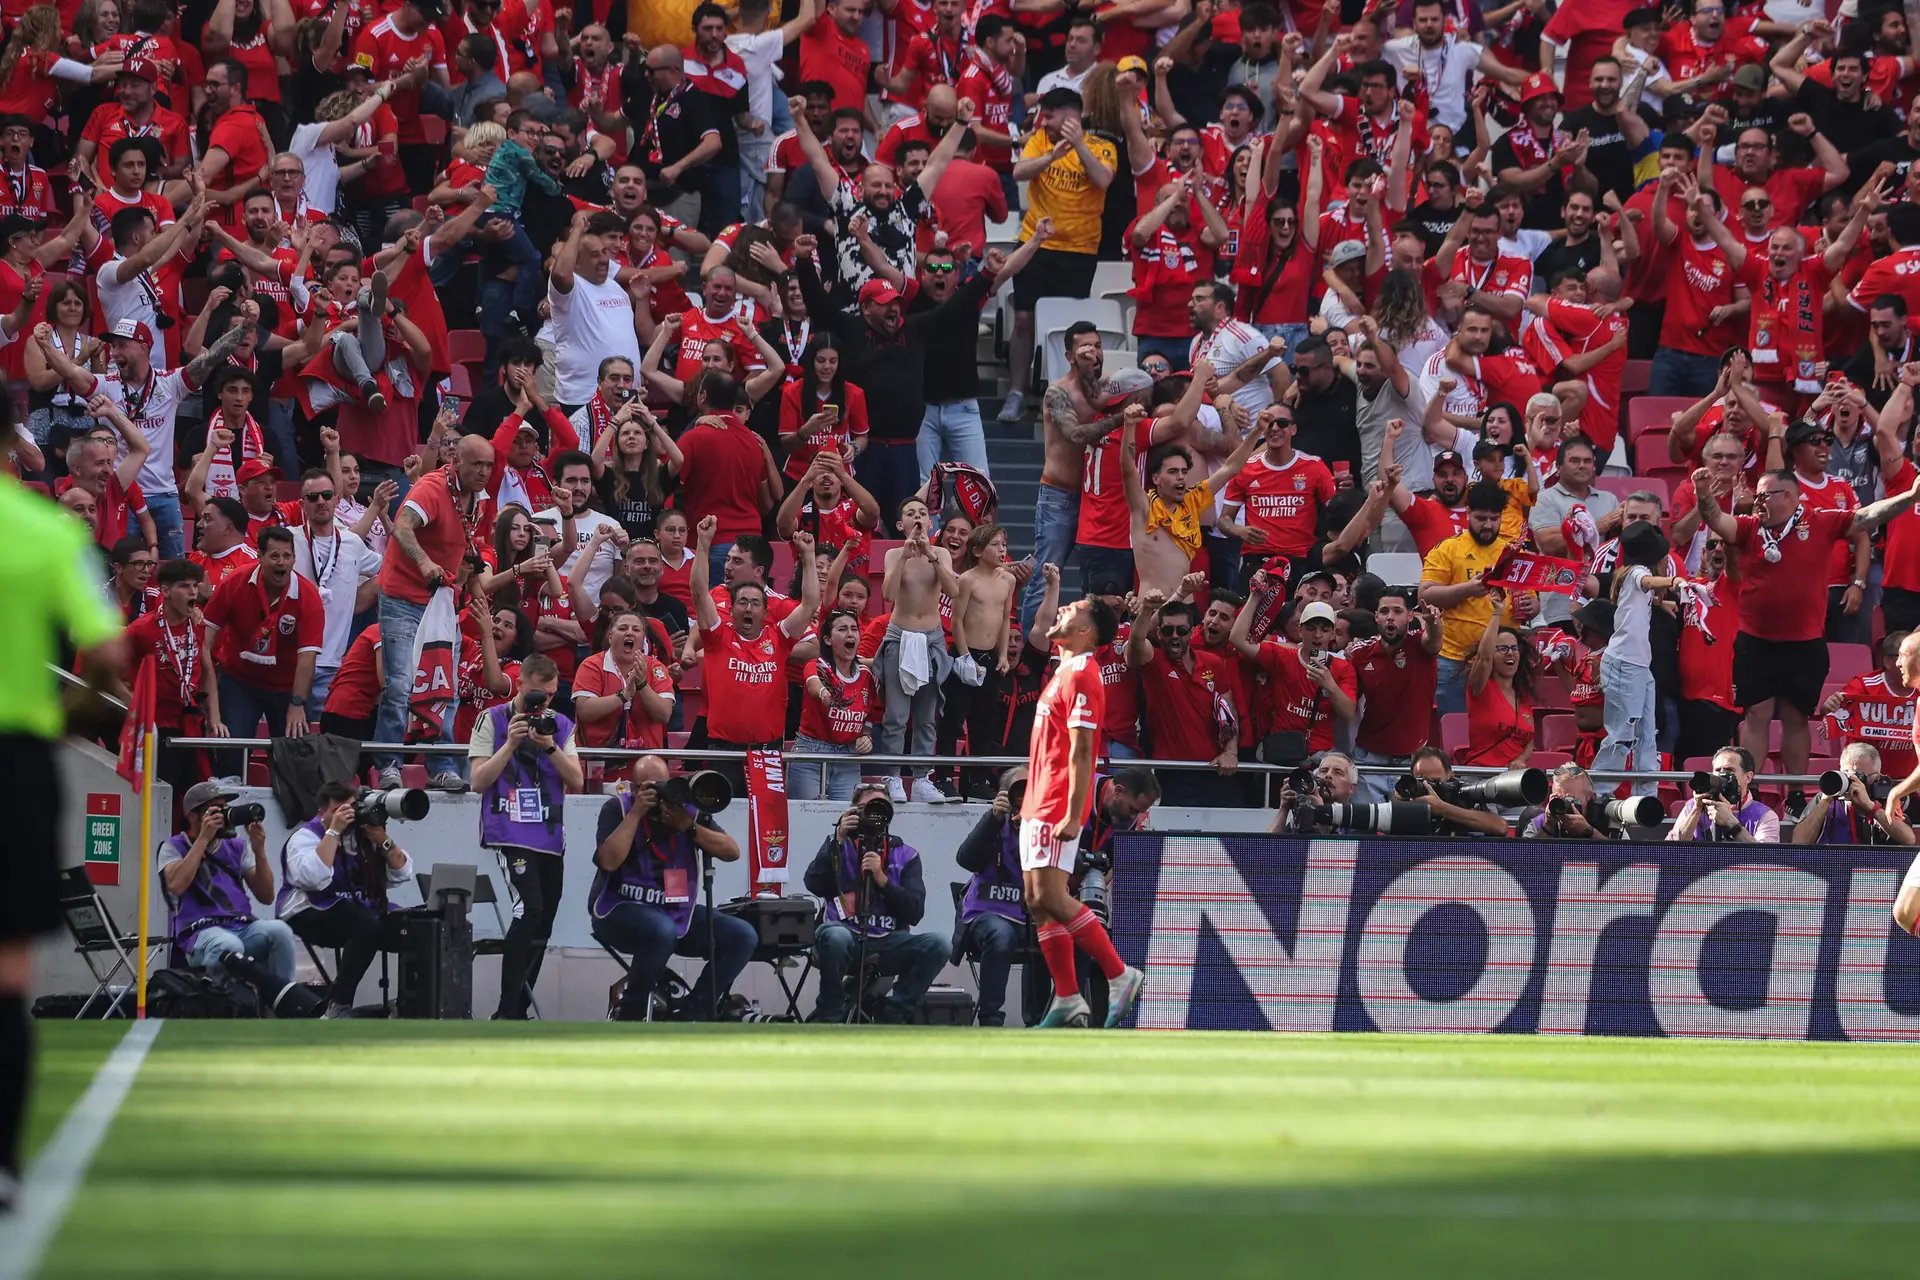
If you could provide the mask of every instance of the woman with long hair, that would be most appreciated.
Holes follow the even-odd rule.
[[[95,50],[121,31],[122,15],[118,0],[83,0],[76,12],[67,44],[68,56],[78,61],[91,61]]]
[[[1467,674],[1469,742],[1462,764],[1507,768],[1525,765],[1531,754],[1534,732],[1532,713],[1539,659],[1533,644],[1515,627],[1501,622],[1507,606],[1507,591],[1492,586],[1485,596],[1492,612]]]
[[[685,457],[657,419],[636,399],[625,403],[614,415],[611,429],[604,431],[591,456],[596,486],[605,512],[620,522],[630,539],[651,539],[665,500],[673,490]]]
[[[789,793],[801,799],[825,798],[844,803],[851,800],[862,773],[857,757],[871,753],[881,698],[873,673],[858,657],[861,626],[858,614],[838,608],[829,614],[821,628],[821,655],[805,666],[805,697],[795,740],[796,752],[850,757],[831,763],[793,761],[788,768]]]
[[[116,78],[125,56],[116,50],[101,54],[90,65],[60,55],[65,41],[58,7],[42,3],[26,10],[0,49],[0,115],[24,115],[39,135],[46,130],[46,122],[59,105],[60,91],[56,82],[81,85],[106,83]]]
[[[1236,286],[1236,316],[1268,337],[1281,335],[1292,349],[1309,331],[1308,315],[1317,259],[1313,244],[1320,216],[1324,181],[1318,136],[1309,136],[1308,144],[1313,160],[1309,170],[1304,198],[1298,210],[1276,199],[1280,170],[1277,156],[1268,156],[1263,139],[1248,144],[1251,155],[1238,250],[1228,279]]]
[[[782,387],[778,440],[788,456],[783,473],[790,482],[797,482],[805,475],[814,455],[824,449],[836,450],[851,463],[867,446],[869,428],[867,400],[863,389],[847,380],[840,341],[828,332],[813,336],[801,358],[802,376]]]
[[[29,387],[28,430],[51,466],[57,462],[60,474],[64,474],[64,449],[72,434],[86,431],[93,423],[85,398],[72,392],[65,381],[49,364],[37,341],[25,343],[24,368]],[[53,330],[51,344],[80,366],[98,371],[104,370],[104,343],[87,335],[91,325],[91,309],[84,281],[66,277],[46,289],[46,318]]]
[[[479,712],[511,699],[517,686],[521,661],[533,652],[534,625],[524,612],[511,604],[490,601],[484,590],[470,588],[469,603],[463,622],[463,634],[477,642],[462,645],[462,660],[456,675],[457,707],[454,727],[455,741],[470,737]]]
[[[1217,260],[1230,272],[1239,250],[1249,208],[1248,190],[1250,180],[1254,179],[1255,147],[1250,143],[1237,148],[1230,157],[1226,168],[1227,196],[1221,211],[1228,230],[1227,240],[1217,253]]]
[[[552,586],[547,574],[553,573],[553,582],[558,582],[558,574],[549,551],[537,545],[536,528],[527,509],[511,502],[501,510],[494,522],[491,548],[486,552],[488,571],[481,580],[480,587],[491,596],[498,596],[503,603],[515,604],[532,598],[531,591],[522,591],[520,583],[532,577],[536,589],[543,583]]]
[[[1376,322],[1378,338],[1391,345],[1403,368],[1415,374],[1432,355],[1446,345],[1449,335],[1430,315],[1418,274],[1403,268],[1392,268],[1383,280],[1371,314]]]
[[[596,652],[583,661],[574,679],[574,713],[581,730],[581,746],[655,748],[662,746],[675,703],[671,675],[659,656],[648,651],[648,620],[644,612],[633,608],[610,610],[604,626],[604,638]]]

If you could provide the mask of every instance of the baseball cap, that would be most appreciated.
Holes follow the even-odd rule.
[[[879,279],[873,279],[863,285],[859,291],[858,300],[861,304],[872,303],[879,305],[887,305],[899,300],[903,295],[889,283]]]
[[[0,217],[0,245],[4,245],[15,235],[38,230],[42,225],[39,220],[15,213]]]
[[[129,319],[121,319],[109,331],[108,337],[113,338],[131,339],[151,348],[154,341],[152,333],[147,324]]]
[[[236,477],[237,483],[244,484],[263,476],[270,476],[277,481],[284,480],[284,474],[279,468],[258,458],[253,458],[244,462],[239,469]]]
[[[1155,385],[1152,376],[1136,368],[1119,370],[1102,382],[1100,390],[1100,400],[1104,407],[1111,407],[1130,396],[1152,389]]]
[[[1128,55],[1120,59],[1116,65],[1116,73],[1137,72],[1144,75],[1148,73],[1149,67],[1145,59],[1138,55]]]
[[[1524,104],[1543,96],[1561,96],[1561,91],[1549,75],[1543,72],[1537,72],[1527,78],[1523,85],[1519,101]]]
[[[1307,605],[1300,613],[1298,621],[1301,625],[1317,621],[1333,625],[1337,623],[1337,615],[1329,603],[1317,601]]]
[[[1825,437],[1829,434],[1828,430],[1815,422],[1803,419],[1792,423],[1786,431],[1784,441],[1786,448],[1791,449],[1801,444]]]
[[[1457,466],[1466,471],[1466,461],[1462,454],[1455,450],[1448,449],[1436,452],[1432,458],[1432,465],[1435,470],[1447,465]]]
[[[342,74],[362,73],[370,77],[374,77],[374,59],[370,53],[363,52],[356,55],[345,67]]]
[[[1352,261],[1363,260],[1366,255],[1366,247],[1361,241],[1347,240],[1335,245],[1329,255],[1329,266],[1338,267]]]
[[[124,76],[131,76],[145,80],[150,83],[157,83],[160,77],[158,68],[151,59],[144,56],[136,56],[124,61],[117,74]]]
[[[1768,86],[1768,73],[1766,69],[1756,64],[1748,64],[1740,67],[1732,74],[1731,81],[1733,86],[1755,92],[1764,92]]]
[[[1659,9],[1654,7],[1644,7],[1628,11],[1623,22],[1623,30],[1630,30],[1637,27],[1661,24],[1662,15]]]
[[[1483,440],[1475,444],[1472,451],[1472,457],[1476,462],[1484,458],[1504,456],[1504,447],[1495,442]]]
[[[239,792],[228,784],[215,778],[196,783],[187,790],[182,800],[182,809],[188,812],[196,811],[216,801],[229,801],[238,798]]]

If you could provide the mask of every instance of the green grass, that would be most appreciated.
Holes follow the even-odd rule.
[[[650,1276],[782,1277],[1215,1276],[1883,1276],[1909,1271],[1920,1232],[1920,1093],[1913,1049],[1893,1046],[1478,1038],[646,1027],[595,1025],[170,1023],[159,1038],[41,1272],[50,1276]],[[38,1096],[35,1132],[45,1135],[106,1047],[98,1028],[42,1027],[52,1084]]]

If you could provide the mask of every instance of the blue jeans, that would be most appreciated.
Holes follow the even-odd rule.
[[[847,757],[845,762],[825,763],[790,760],[787,765],[787,794],[793,799],[813,799],[824,798],[840,802],[850,801],[864,771],[850,744],[826,743],[800,734],[795,739],[794,751],[802,753],[833,754]]]
[[[618,1010],[619,1020],[643,1020],[652,995],[672,955],[708,959],[709,912],[704,904],[695,904],[686,934],[676,937],[673,920],[665,911],[633,903],[620,903],[607,916],[592,922],[594,938],[633,957],[627,983]],[[692,990],[689,1012],[695,1020],[706,1020],[714,999],[725,996],[749,961],[757,945],[758,935],[754,927],[736,917],[714,911],[711,915],[714,953]],[[716,975],[719,983],[718,993],[714,991]]]
[[[893,536],[899,505],[919,489],[917,474],[917,444],[912,441],[871,441],[856,461],[855,473],[860,482],[873,496],[881,511],[881,529]]]
[[[709,549],[709,583],[711,587],[726,582],[725,571],[725,562],[733,544],[732,541],[712,544]]]
[[[1466,699],[1466,672],[1471,663],[1466,660],[1457,660],[1439,656],[1437,660],[1438,679],[1436,694],[1436,705],[1442,715],[1463,713],[1467,710]],[[385,631],[383,627],[383,648]]]
[[[1657,771],[1659,760],[1655,736],[1655,685],[1650,668],[1603,654],[1600,663],[1600,676],[1604,699],[1604,723],[1606,735],[1593,761],[1593,771],[1626,770],[1630,751],[1634,771]],[[1655,795],[1658,785],[1651,779],[1632,783],[1634,795]]]
[[[1063,567],[1074,545],[1080,496],[1078,490],[1067,490],[1043,482],[1039,485],[1034,514],[1036,567],[1049,562]],[[1044,576],[1037,570],[1026,584],[1020,603],[1020,617],[1023,631],[1029,630],[1045,592]]]
[[[1253,326],[1262,336],[1270,338],[1277,334],[1286,340],[1287,350],[1283,358],[1288,367],[1292,368],[1294,357],[1294,350],[1310,331],[1310,325],[1304,322],[1292,323],[1257,325]]]
[[[148,510],[155,526],[159,557],[162,561],[180,558],[185,555],[184,532],[180,502],[177,492],[165,493],[150,493],[146,494]]]
[[[1364,799],[1371,802],[1382,802],[1391,801],[1396,776],[1386,774],[1370,775],[1362,774],[1359,779],[1357,790]],[[1410,771],[1410,757],[1393,757],[1356,749],[1351,756],[1356,765],[1381,766],[1398,769],[1403,773]]]
[[[223,669],[216,673],[222,719],[234,737],[253,737],[263,717],[268,727],[268,736],[274,738],[285,737],[287,713],[291,702],[291,693],[265,689],[237,678]],[[247,750],[243,748],[221,753],[223,775],[237,777],[244,776]]]
[[[237,931],[211,925],[195,932],[187,958],[190,967],[197,969],[215,969],[225,955],[242,954],[266,967],[279,982],[291,982],[295,976],[296,958],[296,937],[287,922],[276,920],[255,920]]]
[[[964,928],[963,950],[978,963],[978,1019],[981,1026],[1003,1026],[1005,1021],[1004,1006],[1013,953],[1024,931],[1023,926],[998,915],[989,913],[976,918]]]
[[[415,672],[411,669],[412,648],[426,606],[383,594],[379,603],[379,621],[386,676],[386,681],[376,717],[375,738],[379,742],[402,743],[409,721],[408,710]],[[463,774],[458,760],[452,755],[443,754],[427,757],[429,775]],[[399,767],[400,756],[388,753],[375,757],[377,768]],[[458,670],[460,635],[456,628],[453,641],[452,669]],[[450,725],[443,720],[439,741],[451,742]]]
[[[323,712],[327,696],[338,669],[338,665],[329,667],[316,666],[309,695],[305,703],[311,724],[317,725],[319,717]]]
[[[1109,740],[1103,743],[1107,759],[1115,761],[1130,761],[1142,758],[1138,750],[1124,743]]]
[[[918,1008],[928,988],[947,963],[950,944],[935,935],[898,930],[887,935],[866,939],[866,950],[881,975],[898,975],[886,1000],[883,1018],[890,1022],[904,1022]],[[816,932],[815,962],[821,976],[815,1011],[815,1021],[836,1022],[845,1018],[844,979],[855,965],[861,945],[861,939],[843,923],[822,924]]]
[[[543,256],[530,237],[517,213],[485,215],[480,221],[482,225],[490,220],[506,220],[512,223],[515,231],[511,237],[495,246],[495,251],[520,270],[511,286],[511,306],[525,324],[530,322],[544,287]]]
[[[974,466],[985,475],[989,470],[983,427],[977,400],[969,399],[944,404],[928,403],[916,444],[919,483],[924,486],[936,462],[948,461]]]
[[[1137,354],[1143,360],[1150,355],[1157,354],[1166,357],[1175,373],[1186,372],[1189,368],[1189,358],[1191,350],[1191,339],[1180,337],[1136,336]]]
[[[1720,363],[1719,357],[1678,351],[1662,346],[1655,354],[1650,364],[1648,394],[1662,396],[1683,396],[1698,399],[1714,388],[1717,382]]]
[[[297,449],[293,409],[294,401],[290,399],[270,399],[268,405],[265,431],[268,448],[284,471],[291,477],[297,475],[302,468]]]

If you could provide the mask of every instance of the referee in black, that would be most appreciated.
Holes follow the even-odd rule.
[[[17,1195],[31,1044],[27,1005],[33,940],[59,927],[58,890],[61,807],[54,745],[67,726],[54,663],[60,661],[63,640],[77,648],[90,689],[111,681],[123,661],[122,618],[109,603],[91,530],[67,511],[21,485],[11,474],[0,473],[0,594],[0,774],[10,794],[34,800],[16,807],[0,830],[0,1214],[10,1209]]]

